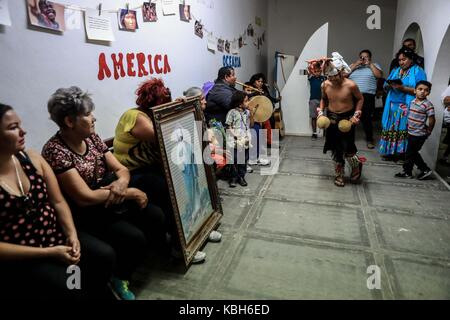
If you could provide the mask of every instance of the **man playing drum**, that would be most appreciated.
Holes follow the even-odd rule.
[[[344,77],[343,73],[345,69],[344,65],[337,63],[334,60],[324,72],[328,79],[322,83],[322,97],[320,105],[318,109],[318,119],[324,116],[324,109],[327,108],[327,115],[331,122],[326,132],[326,140],[324,148],[324,153],[331,149],[333,159],[335,163],[335,185],[341,187],[345,185],[344,178],[345,160],[346,158],[352,170],[351,175],[351,182],[354,183],[358,182],[361,176],[362,168],[362,162],[357,155],[357,149],[355,145],[355,127],[360,121],[364,99],[355,82]]]

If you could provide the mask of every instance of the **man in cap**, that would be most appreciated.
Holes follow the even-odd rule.
[[[335,163],[335,185],[341,187],[345,185],[344,178],[345,158],[352,169],[351,176],[351,182],[356,183],[360,179],[362,170],[362,161],[357,155],[357,149],[355,143],[355,125],[359,124],[362,113],[362,108],[364,99],[355,82],[344,77],[344,73],[349,73],[350,69],[341,56],[335,52],[332,60],[325,60],[323,71],[327,77],[327,80],[323,82],[321,87],[322,93],[322,97],[320,105],[318,109],[318,118],[324,115],[325,108],[327,108],[327,116],[331,119],[331,124],[326,132],[326,139],[324,149],[324,153],[331,149],[333,159]]]

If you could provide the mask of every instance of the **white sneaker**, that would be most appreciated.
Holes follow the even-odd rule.
[[[206,253],[201,251],[197,251],[192,261],[192,263],[200,263],[204,261],[206,257]],[[172,248],[171,253],[172,257],[176,259],[180,259],[180,260],[184,259],[183,253],[180,250]]]
[[[201,251],[197,251],[192,261],[192,263],[200,263],[205,261],[206,257],[206,253]]]
[[[212,242],[220,242],[222,238],[222,234],[220,232],[213,230],[209,235],[209,241]]]
[[[248,172],[246,173],[253,173],[254,170],[253,169],[250,165],[247,165],[246,171]]]
[[[263,166],[267,166],[271,164],[271,161],[268,159],[263,158],[259,158],[257,162],[259,164],[257,165]]]
[[[250,160],[249,158],[248,163],[250,165],[257,165],[258,163],[258,161],[256,160]]]

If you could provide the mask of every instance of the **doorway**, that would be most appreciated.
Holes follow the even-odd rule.
[[[450,85],[450,26],[446,32],[439,50],[434,70],[432,81],[433,86],[430,98],[435,107],[436,115],[436,124],[434,132],[430,138],[430,143],[425,151],[428,151],[432,159],[436,163],[435,170],[448,182],[450,182],[450,160],[445,159],[444,155],[449,147],[450,141],[450,124],[444,120],[444,95],[450,95],[450,89],[448,89]]]

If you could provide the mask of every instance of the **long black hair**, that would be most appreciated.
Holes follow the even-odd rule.
[[[396,59],[398,60],[399,56],[402,54],[414,62],[416,61],[417,55],[416,53],[407,47],[402,47],[398,52],[396,55]]]
[[[254,86],[256,81],[260,79],[262,79],[263,82],[262,87],[263,92],[267,95],[268,93],[269,95],[269,88],[268,88],[266,83],[267,81],[265,75],[262,73],[257,73],[252,76],[249,81],[251,86]]]

